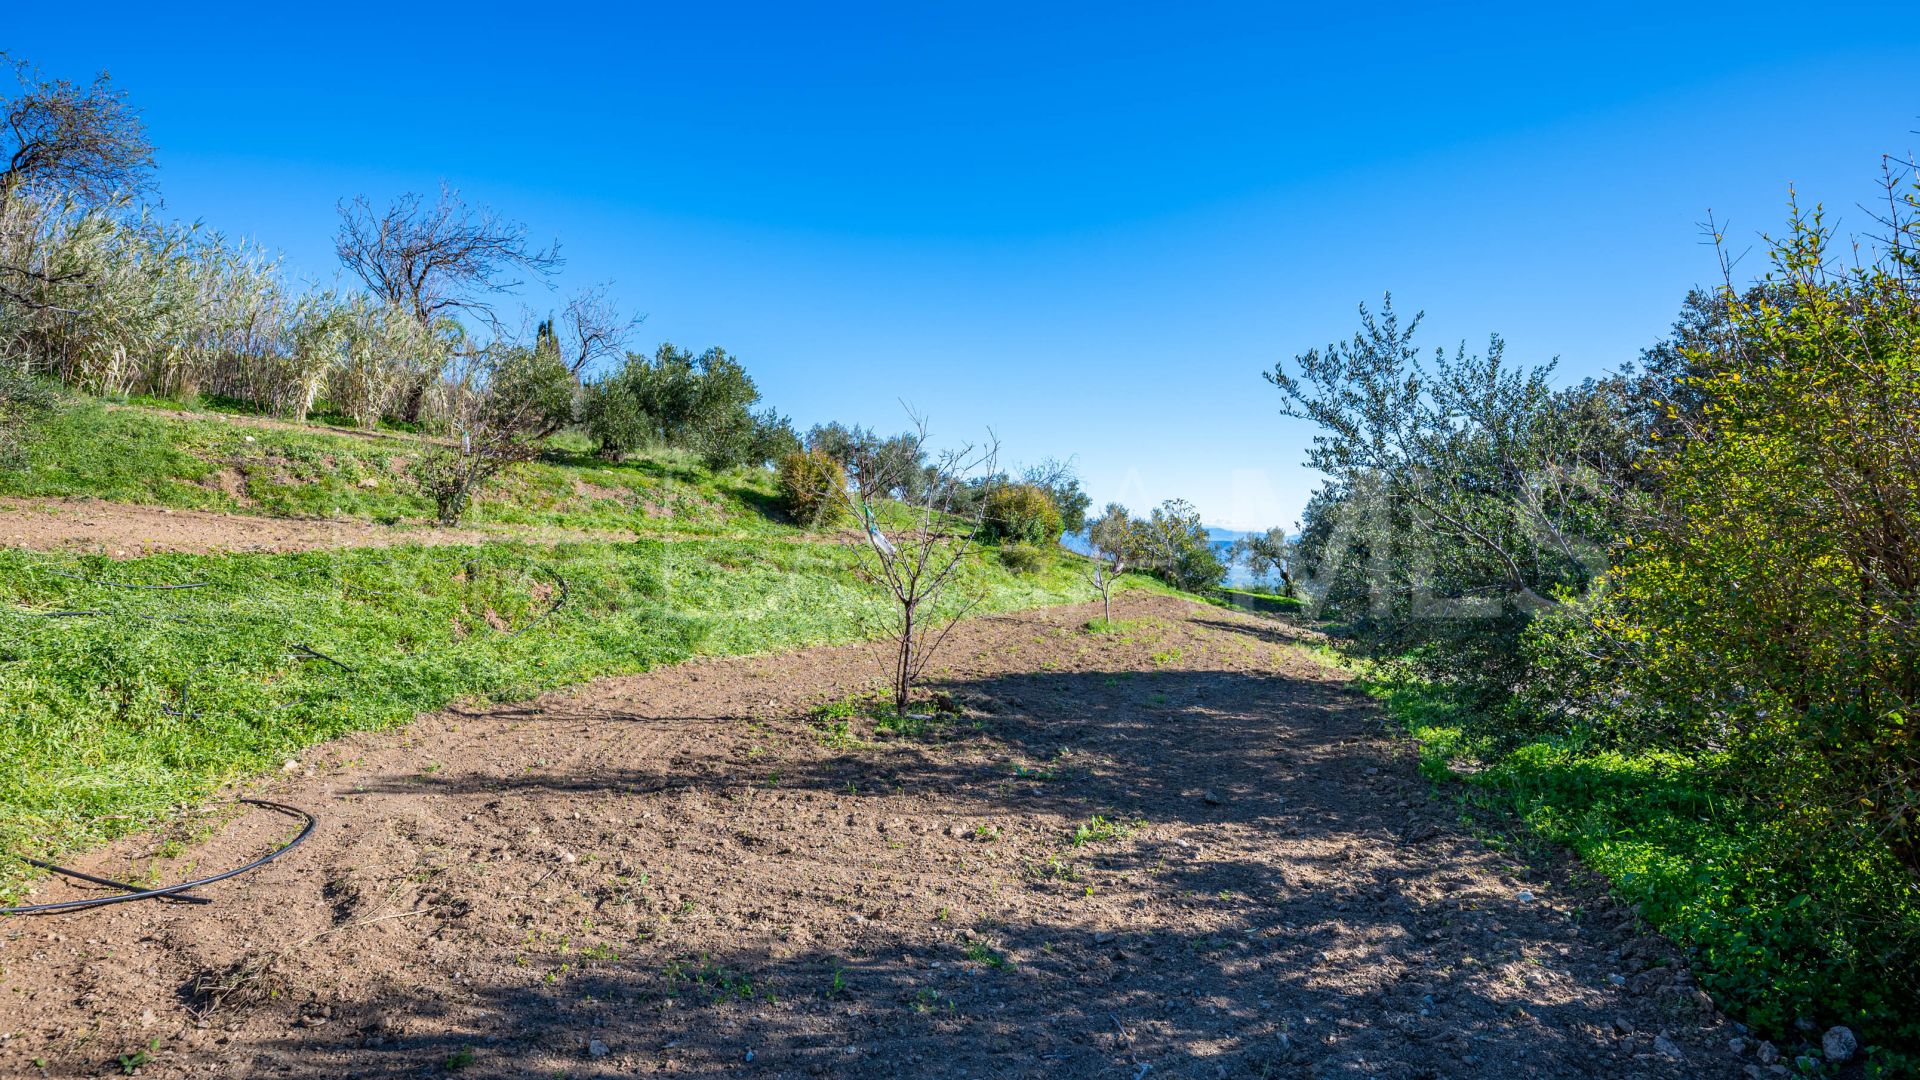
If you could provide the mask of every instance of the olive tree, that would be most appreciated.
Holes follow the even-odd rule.
[[[1263,581],[1276,572],[1279,576],[1283,595],[1293,596],[1293,584],[1290,571],[1291,546],[1283,528],[1269,528],[1265,533],[1242,537],[1234,541],[1230,553],[1230,561],[1244,564],[1256,578]]]
[[[1126,570],[1128,554],[1136,549],[1133,523],[1124,507],[1116,503],[1109,503],[1099,518],[1088,524],[1087,529],[1093,567],[1089,576],[1093,585],[1101,593],[1104,623],[1111,625],[1111,592],[1118,578]]]

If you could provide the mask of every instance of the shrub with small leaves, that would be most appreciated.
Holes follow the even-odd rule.
[[[805,527],[815,528],[831,524],[839,519],[844,511],[843,493],[847,482],[845,472],[837,462],[820,450],[804,451],[795,450],[781,458],[778,467],[778,481],[782,508],[791,520]]]
[[[53,413],[59,400],[52,387],[10,367],[0,366],[0,468],[18,467],[22,459],[24,447],[35,425]]]
[[[1045,550],[1037,545],[1021,542],[1003,545],[1000,549],[999,556],[1003,565],[1017,573],[1026,574],[1036,572],[1044,566],[1046,558]]]
[[[1016,484],[995,488],[986,495],[983,519],[983,532],[986,537],[1004,542],[1034,545],[1057,544],[1064,530],[1060,512],[1045,489],[1033,484]]]

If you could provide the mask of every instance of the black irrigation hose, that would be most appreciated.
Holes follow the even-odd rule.
[[[348,672],[355,672],[357,669],[334,658],[320,652],[305,644],[295,643],[289,647],[290,651],[330,663]]]
[[[0,916],[47,914],[70,912],[137,900],[160,898],[175,898],[197,902],[200,898],[180,897],[181,893],[243,874],[265,865],[304,842],[316,827],[317,820],[309,812],[285,804],[253,798],[240,798],[237,802],[259,806],[303,819],[304,823],[299,833],[290,841],[259,858],[232,870],[168,886],[116,895],[45,904],[0,908]],[[100,883],[119,885],[86,875],[74,875]]]
[[[107,878],[101,877],[52,863],[23,856],[15,856],[22,862],[51,871],[58,874],[106,886],[118,888],[128,892],[141,891],[139,886]],[[190,895],[183,894],[162,898],[181,902],[204,905],[212,903],[211,899]]]

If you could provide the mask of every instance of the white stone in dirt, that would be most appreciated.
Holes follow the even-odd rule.
[[[1679,1047],[1663,1034],[1655,1037],[1654,1044],[1655,1050],[1671,1058],[1680,1059],[1683,1055]]]
[[[593,1040],[589,1042],[587,1049],[590,1056],[596,1058],[603,1058],[607,1056],[611,1053],[610,1047],[606,1044],[598,1040]]]
[[[1523,889],[1516,893],[1515,898],[1518,902],[1527,903],[1532,902],[1535,898],[1534,893],[1530,890]]]
[[[1762,1041],[1756,1051],[1756,1058],[1763,1065],[1771,1065],[1778,1061],[1780,1057],[1778,1049],[1769,1041]]]
[[[1827,1060],[1836,1064],[1849,1061],[1858,1050],[1858,1040],[1852,1031],[1844,1026],[1835,1026],[1826,1031],[1822,1039],[1822,1049]]]

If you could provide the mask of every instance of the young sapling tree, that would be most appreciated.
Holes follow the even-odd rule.
[[[983,500],[974,499],[963,509],[959,501],[968,490],[996,484],[997,443],[992,440],[926,456],[927,423],[915,414],[906,453],[857,459],[847,471],[848,482],[839,494],[864,532],[862,576],[885,592],[891,603],[886,635],[894,645],[891,694],[896,715],[907,717],[913,688],[954,626],[979,603],[979,596],[961,598],[957,604],[942,604],[981,539]],[[903,472],[909,465],[920,472],[919,481]]]
[[[1093,564],[1090,579],[1101,595],[1103,606],[1103,625],[1111,627],[1111,592],[1117,579],[1124,571],[1136,543],[1134,527],[1125,509],[1117,504],[1108,504],[1101,517],[1088,525],[1088,536]]]

